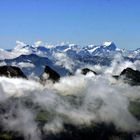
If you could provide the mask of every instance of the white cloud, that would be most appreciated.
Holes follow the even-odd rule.
[[[18,107],[13,109],[13,103],[13,102],[5,102],[10,104],[10,112],[6,113],[8,119],[3,118],[5,114],[2,114],[1,119],[3,122],[5,127],[8,129],[22,132],[26,139],[28,139],[28,136],[31,135],[31,140],[35,138],[38,140],[40,133],[37,129],[37,124],[34,120],[35,118],[36,110],[30,109],[24,105],[22,101],[23,97],[29,98],[33,103],[41,107],[42,109],[47,110],[49,119],[49,123],[46,123],[43,129],[47,133],[58,133],[64,129],[63,123],[78,125],[90,125],[93,123],[103,122],[108,123],[113,123],[117,129],[124,131],[130,132],[140,130],[140,121],[138,120],[130,113],[129,108],[130,101],[140,100],[140,86],[131,86],[124,83],[120,80],[118,81],[114,79],[111,75],[120,73],[120,71],[126,67],[131,66],[134,68],[139,68],[139,62],[132,63],[124,62],[124,60],[119,57],[112,63],[111,67],[102,67],[98,65],[91,67],[93,71],[94,68],[100,72],[102,71],[102,75],[94,75],[86,76],[82,75],[78,72],[73,76],[69,76],[61,78],[59,82],[54,84],[52,83],[48,83],[44,86],[37,82],[31,80],[27,80],[15,78],[10,78],[0,77],[0,102],[4,102],[10,97],[15,97],[18,99],[18,103],[14,102]],[[17,114],[16,120],[12,115],[15,111]],[[62,57],[60,53],[60,59]]]

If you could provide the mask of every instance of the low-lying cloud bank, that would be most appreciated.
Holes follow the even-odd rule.
[[[114,124],[117,130],[127,132],[133,132],[140,131],[140,121],[130,112],[129,107],[131,102],[140,100],[140,86],[131,86],[127,84],[120,80],[116,80],[110,75],[115,74],[119,74],[121,70],[127,67],[131,67],[139,70],[140,66],[138,61],[134,63],[126,62],[119,58],[114,61],[110,67],[92,66],[91,68],[100,73],[102,68],[102,74],[98,75],[88,74],[86,76],[82,75],[78,72],[73,76],[69,76],[61,78],[59,82],[54,84],[49,82],[43,85],[36,81],[12,78],[0,77],[0,110],[5,107],[5,111],[0,111],[0,123],[6,130],[10,130],[18,132],[22,134],[25,139],[40,140],[41,130],[39,129],[39,125],[37,121],[37,117],[38,112],[43,112],[46,120],[45,125],[41,128],[46,134],[53,133],[55,134],[65,130],[64,124],[70,124],[78,126],[81,125],[89,126],[97,123],[101,123]]]

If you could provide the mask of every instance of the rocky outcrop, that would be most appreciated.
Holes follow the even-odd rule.
[[[44,70],[43,74],[41,74],[40,79],[43,80],[43,81],[48,79],[49,80],[53,80],[51,81],[55,82],[59,81],[60,77],[60,75],[54,70],[48,66],[46,66]]]
[[[88,68],[83,68],[81,71],[83,75],[85,75],[90,72],[96,75],[98,74],[94,71],[92,70],[91,70]]]
[[[123,70],[120,74],[121,75],[113,75],[113,77],[117,80],[121,79],[119,78],[123,79],[124,82],[129,84],[133,86],[136,85],[140,85],[140,71],[136,70],[134,70],[131,68],[127,68]]]
[[[28,79],[27,78],[23,72],[22,73],[21,69],[15,66],[0,66],[0,76],[13,77],[24,78]]]
[[[124,81],[132,85],[140,85],[140,71],[136,70],[134,70],[131,68],[127,68],[125,69],[121,72],[120,76],[123,77]]]

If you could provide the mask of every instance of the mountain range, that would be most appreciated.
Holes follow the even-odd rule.
[[[27,75],[32,75],[30,74],[38,75],[42,72],[45,66],[46,65],[47,65],[58,71],[59,74],[63,76],[64,75],[77,69],[78,68],[88,64],[91,65],[95,64],[106,65],[110,65],[112,60],[113,60],[115,55],[120,55],[125,59],[132,61],[139,60],[140,58],[140,48],[139,48],[135,50],[131,50],[121,49],[117,47],[116,46],[114,42],[105,42],[100,45],[88,45],[84,47],[79,46],[79,45],[64,43],[59,45],[41,45],[40,43],[36,43],[33,45],[28,45],[22,42],[18,41],[16,43],[16,47],[10,50],[8,50],[0,49],[0,65],[11,65],[20,67]]]
[[[41,45],[40,43],[36,43],[33,45],[28,45],[22,42],[17,41],[17,45],[14,49],[8,50],[0,49],[0,140],[80,140],[136,140],[140,139],[140,77],[140,62],[139,64],[140,49],[132,50],[120,49],[116,47],[115,43],[111,42],[105,42],[100,45],[91,45],[84,47],[73,44],[64,44],[52,46],[48,45]]]

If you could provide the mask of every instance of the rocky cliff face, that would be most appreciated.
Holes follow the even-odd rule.
[[[60,78],[60,75],[54,70],[48,66],[46,66],[44,70],[44,71],[40,77],[42,81],[43,79],[43,81],[49,79],[47,80],[52,80],[54,82],[58,82]]]
[[[13,77],[26,78],[27,78],[23,72],[22,72],[20,68],[13,66],[0,66],[0,76]]]
[[[122,75],[125,82],[130,84],[133,85],[140,85],[140,71],[136,70],[134,70],[131,68],[127,68],[123,70],[120,75],[122,78]]]

